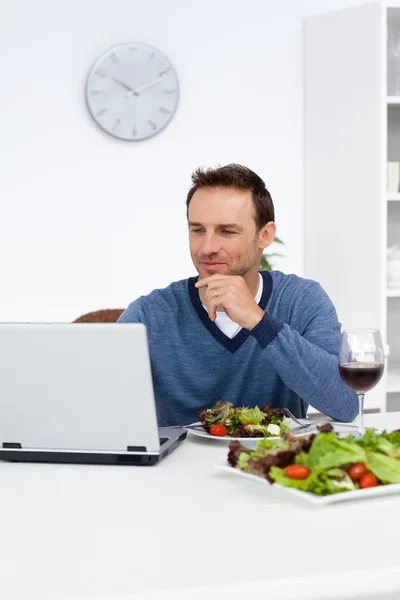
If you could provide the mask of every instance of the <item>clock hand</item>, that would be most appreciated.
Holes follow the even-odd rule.
[[[152,81],[137,88],[133,90],[133,95],[138,96],[142,92],[162,82],[162,79],[158,79]]]
[[[116,83],[120,85],[126,90],[129,92],[133,93],[136,91],[132,89],[134,88],[129,87],[128,85],[116,78],[112,78],[112,80]]]

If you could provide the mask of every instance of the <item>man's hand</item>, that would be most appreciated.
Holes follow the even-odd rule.
[[[265,314],[255,301],[247,285],[242,276],[233,276],[215,274],[198,281],[194,286],[198,288],[206,287],[205,294],[205,304],[207,308],[210,319],[215,322],[216,316],[216,311],[218,306],[223,307],[228,317],[242,327],[251,330],[259,323]]]

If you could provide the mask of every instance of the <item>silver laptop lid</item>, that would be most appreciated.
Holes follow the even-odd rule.
[[[158,452],[160,447],[146,330],[143,324],[14,324],[0,324],[0,447],[5,443],[21,444],[25,448],[106,451],[127,451],[127,447],[138,447],[149,452]]]

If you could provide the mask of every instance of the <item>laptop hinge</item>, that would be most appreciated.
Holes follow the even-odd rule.
[[[130,452],[147,452],[147,448],[144,446],[127,446],[127,451]]]
[[[8,442],[3,442],[2,445],[3,448],[5,449],[9,448],[16,449],[21,449],[22,447],[20,443]]]

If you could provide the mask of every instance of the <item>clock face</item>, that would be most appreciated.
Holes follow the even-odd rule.
[[[142,43],[124,43],[111,48],[99,57],[90,70],[86,86],[86,99],[89,110],[94,120],[104,131],[117,138],[129,141],[139,141],[155,135],[165,127],[172,118],[177,106],[179,95],[179,87],[177,74],[169,61],[159,50]]]

